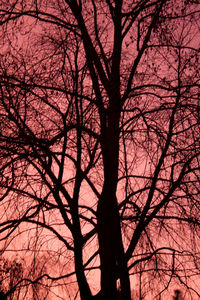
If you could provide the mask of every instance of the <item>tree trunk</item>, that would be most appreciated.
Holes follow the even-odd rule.
[[[102,299],[108,300],[109,299],[113,300],[117,298],[117,290],[116,281],[117,277],[116,254],[116,232],[115,228],[116,222],[116,207],[116,203],[114,203],[113,194],[112,196],[109,190],[109,187],[105,186],[104,185],[104,189],[102,193],[102,197],[99,202],[98,209],[98,233],[100,254],[101,266],[101,281]]]
[[[98,231],[99,243],[101,266],[101,280],[102,298],[100,299],[107,300],[111,299],[116,300],[119,294],[117,290],[117,279],[120,278],[120,289],[121,287],[120,299],[127,300],[131,300],[130,289],[130,284],[127,266],[124,256],[124,251],[122,242],[121,233],[120,223],[117,206],[117,202],[116,197],[110,194],[109,188],[105,187],[102,193],[102,198],[98,206]]]
[[[102,300],[117,300],[117,279],[120,278],[122,300],[131,300],[130,291],[130,284],[126,261],[125,261],[120,222],[116,194],[118,179],[119,146],[119,127],[120,109],[115,105],[110,107],[107,123],[107,127],[102,129],[102,149],[104,168],[104,184],[100,200],[98,204],[97,219],[98,231],[99,247],[101,266],[101,284]],[[111,100],[116,103],[116,98]]]
[[[82,248],[81,241],[76,240],[74,243],[74,249],[75,269],[78,285],[79,287],[81,300],[88,300],[92,298],[91,292],[87,281],[85,276],[83,264],[82,252]]]

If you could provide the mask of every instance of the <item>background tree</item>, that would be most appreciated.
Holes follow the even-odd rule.
[[[43,276],[47,272],[45,256],[41,257],[39,261],[38,259],[39,257],[29,261],[28,264],[24,259],[20,259],[16,257],[12,259],[7,258],[2,256],[0,260],[0,299],[10,300],[29,299],[50,299],[54,293],[53,286],[50,282],[50,287],[48,280]]]
[[[181,300],[182,299],[181,292],[180,290],[176,290],[174,291],[175,295],[173,298],[173,299],[177,300]]]
[[[36,251],[52,250],[64,267],[49,271],[48,277],[56,281],[76,275],[81,299],[87,300],[93,297],[93,289],[89,272],[100,272],[100,286],[99,299],[116,299],[118,281],[122,299],[131,299],[130,279],[140,273],[141,284],[153,276],[160,284],[161,295],[175,278],[199,296],[199,289],[191,282],[199,267],[199,156],[200,152],[199,135],[199,8],[198,2],[191,0],[148,0],[124,1],[13,0],[1,1],[0,10],[1,38],[0,93],[0,133],[1,221],[0,226],[2,249],[17,245],[29,252]],[[74,258],[74,270],[68,272],[66,263]]]

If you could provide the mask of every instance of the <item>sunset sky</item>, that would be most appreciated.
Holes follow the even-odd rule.
[[[175,289],[181,290],[178,300],[193,300],[200,299],[199,277],[200,273],[200,102],[200,4],[194,0],[78,0],[2,0],[0,4],[0,239],[1,250],[0,265],[1,290],[9,299],[46,299],[117,300],[120,291],[120,299],[129,300],[173,299]]]

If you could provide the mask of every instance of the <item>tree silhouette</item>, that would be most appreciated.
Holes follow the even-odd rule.
[[[173,298],[175,300],[181,300],[182,299],[181,295],[181,291],[178,289],[174,291],[175,295]]]
[[[17,258],[9,259],[4,257],[0,257],[0,299],[3,300],[33,299],[44,299],[42,300],[48,299],[48,295],[50,290],[48,283],[43,277],[43,271],[46,270],[43,260],[44,260],[44,257],[40,257],[40,260],[36,259],[28,264],[22,259]],[[41,276],[42,277],[40,281],[37,278]]]
[[[194,275],[198,266],[199,222],[199,157],[200,153],[199,132],[199,97],[200,93],[199,76],[199,3],[192,0],[121,0],[115,1],[53,0],[9,0],[0,2],[1,45],[0,78],[0,172],[1,220],[0,227],[2,247],[5,252],[16,241],[28,252],[52,251],[62,265],[74,258],[74,270],[68,272],[66,267],[58,272],[56,267],[43,276],[56,282],[75,275],[82,300],[93,299],[90,272],[100,272],[100,284],[99,299],[117,299],[117,282],[120,282],[120,298],[131,299],[130,279],[140,273],[140,291],[149,277],[160,283],[160,290],[164,292],[175,277],[188,288],[194,289],[189,279]]]
[[[7,300],[7,297],[4,292],[0,292],[0,299],[3,300]]]

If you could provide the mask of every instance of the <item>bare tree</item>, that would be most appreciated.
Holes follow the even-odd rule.
[[[88,300],[95,297],[100,299],[118,299],[117,282],[119,282],[121,299],[131,299],[130,279],[140,273],[140,297],[144,282],[150,277],[160,283],[159,295],[163,293],[175,278],[199,296],[200,291],[190,280],[199,268],[199,156],[200,152],[199,133],[199,98],[200,92],[199,79],[199,9],[198,1],[188,0],[85,1],[81,0],[9,0],[0,2],[1,43],[0,82],[0,147],[1,221],[0,226],[2,249],[7,250],[17,239],[27,252],[51,250],[64,267],[60,272],[56,267],[43,276],[55,281],[76,276],[81,299]],[[89,275],[100,271],[100,292],[94,297]],[[74,270],[68,271],[66,263],[74,258]],[[152,288],[150,279],[148,289]]]
[[[45,264],[44,257],[40,257],[39,261],[35,259],[29,262],[29,264],[23,259],[16,258],[9,259],[5,257],[0,257],[0,299],[10,300],[29,299],[49,299],[48,296],[49,292],[53,285],[48,286],[48,282],[43,275],[46,270]],[[40,280],[37,279],[41,276]],[[51,292],[53,293],[53,288]]]
[[[174,297],[173,295],[173,299],[176,300],[181,300],[182,298],[181,293],[182,292],[178,289],[174,291],[175,295]]]

